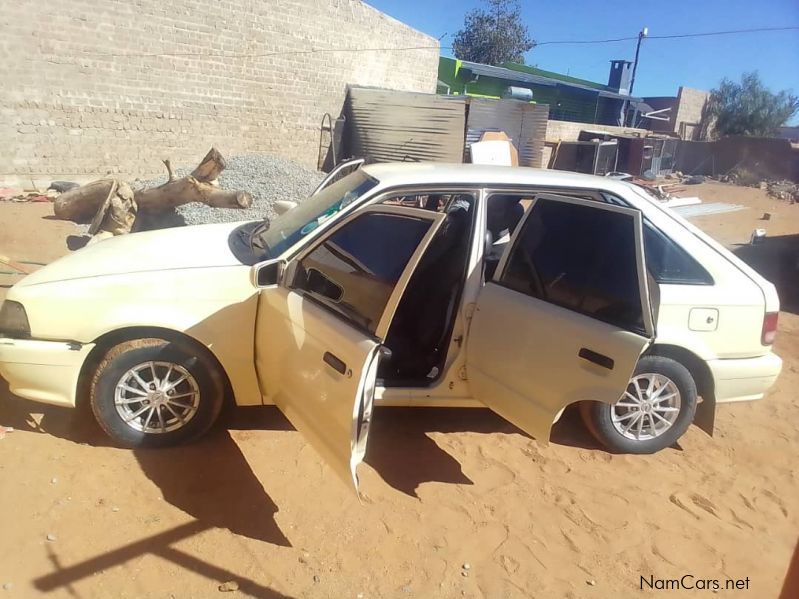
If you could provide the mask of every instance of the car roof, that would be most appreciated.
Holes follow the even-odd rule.
[[[525,167],[467,164],[455,164],[426,162],[420,163],[400,162],[396,163],[376,163],[363,166],[362,171],[380,182],[381,186],[390,187],[401,185],[458,184],[489,186],[526,186],[530,185],[605,189],[621,193],[629,188],[629,184],[604,177],[572,172]]]

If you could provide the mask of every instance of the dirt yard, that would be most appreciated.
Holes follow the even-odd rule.
[[[719,408],[714,439],[693,427],[678,446],[653,456],[611,455],[596,447],[573,412],[565,414],[548,445],[531,439],[487,410],[378,409],[366,464],[360,471],[365,500],[359,503],[274,408],[240,409],[201,443],[166,451],[131,451],[111,448],[85,414],[42,406],[12,397],[0,380],[0,424],[17,429],[0,440],[0,583],[2,596],[195,598],[217,596],[221,584],[231,582],[231,597],[488,597],[595,598],[653,596],[659,593],[640,590],[641,578],[748,579],[748,590],[719,592],[715,597],[779,597],[799,531],[799,321],[795,306],[781,314],[776,350],[786,362],[776,389],[765,401]],[[705,183],[688,190],[706,201],[744,204],[746,211],[696,218],[694,222],[726,244],[746,242],[755,227],[767,228],[770,237],[799,234],[799,208],[767,198],[763,191]],[[65,236],[75,232],[73,225],[47,219],[50,206],[0,203],[0,251],[18,260],[46,262],[66,252]],[[710,591],[682,591],[679,597],[710,596]],[[0,286],[11,285],[12,277],[0,275]],[[758,220],[764,211],[773,214],[768,222]]]

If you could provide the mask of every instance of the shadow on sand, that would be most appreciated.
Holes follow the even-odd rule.
[[[176,542],[213,528],[227,529],[235,534],[279,546],[290,547],[290,543],[277,525],[274,516],[278,509],[253,472],[228,430],[294,430],[290,424],[275,407],[229,409],[221,424],[196,443],[170,449],[133,451],[143,472],[161,491],[165,500],[196,520],[112,550],[80,563],[63,566],[56,555],[50,555],[55,571],[33,581],[36,588],[43,592],[69,587],[72,583],[145,554],[156,555],[217,582],[236,580],[243,592],[255,597],[283,597],[273,590],[173,547]],[[415,498],[417,487],[426,482],[472,485],[472,481],[464,474],[460,463],[433,440],[428,433],[473,432],[487,434],[526,434],[488,409],[470,408],[383,408],[377,409],[372,426],[366,460],[392,488]],[[101,447],[110,445],[109,440],[94,422],[87,409],[66,409],[44,405],[13,397],[4,381],[0,380],[0,423],[18,430],[48,434],[75,442]],[[577,410],[569,409],[552,429],[551,443],[602,451],[579,421]],[[33,414],[43,414],[35,420]]]
[[[144,473],[161,490],[164,500],[196,519],[188,523],[106,552],[78,564],[63,566],[55,553],[50,555],[55,571],[34,580],[34,585],[41,593],[71,586],[74,582],[146,554],[156,555],[219,583],[234,580],[238,582],[240,590],[254,597],[277,598],[284,596],[275,591],[172,546],[177,542],[214,528],[225,528],[235,534],[283,547],[292,546],[276,523],[274,516],[279,509],[266,492],[228,431],[218,427],[198,442],[177,448],[161,450],[134,450],[135,455]],[[0,422],[21,431],[45,433],[75,442],[106,447],[110,443],[85,409],[72,410],[43,405],[13,397],[4,381],[0,380]],[[41,419],[34,419],[31,414],[42,414]]]

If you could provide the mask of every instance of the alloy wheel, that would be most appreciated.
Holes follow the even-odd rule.
[[[199,387],[194,377],[181,365],[169,362],[149,361],[133,367],[124,374],[116,385],[114,403],[118,414],[126,424],[135,430],[150,434],[163,434],[182,428],[194,417],[198,410],[200,399]]]
[[[681,405],[681,394],[674,381],[661,374],[651,373],[643,373],[632,378],[622,398],[615,404],[611,406],[611,421],[616,431],[626,438],[638,441],[650,440],[658,437],[670,429],[679,416]]]

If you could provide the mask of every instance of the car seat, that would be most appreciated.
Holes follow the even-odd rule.
[[[429,246],[412,277],[399,305],[386,340],[386,345],[392,352],[391,360],[381,366],[382,378],[409,379],[423,379],[441,362],[446,349],[444,345],[451,330],[453,319],[460,293],[469,238],[468,232],[471,219],[471,206],[468,202],[455,200],[450,208],[440,229]]]

